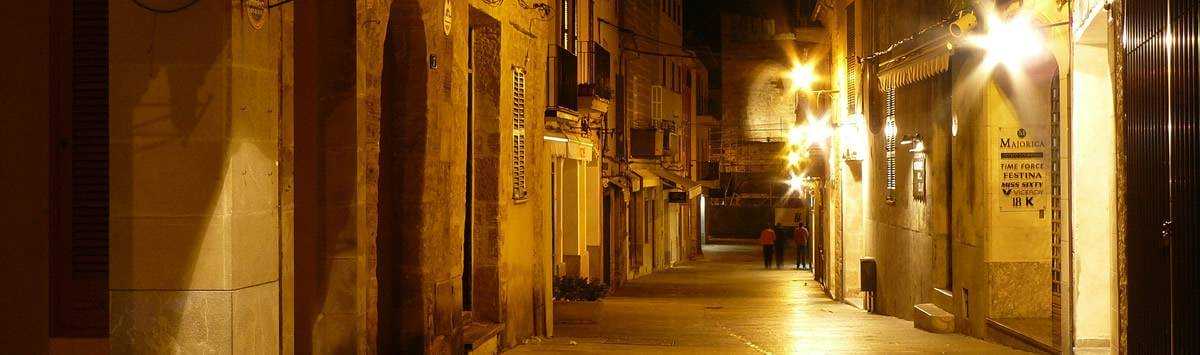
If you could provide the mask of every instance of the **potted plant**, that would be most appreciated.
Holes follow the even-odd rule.
[[[602,308],[601,299],[609,293],[609,286],[602,282],[571,276],[561,276],[555,278],[553,290],[554,298],[554,317],[556,323],[594,323],[599,321]]]

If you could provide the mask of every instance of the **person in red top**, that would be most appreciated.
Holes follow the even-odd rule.
[[[808,244],[809,232],[802,221],[801,223],[797,225],[794,235],[794,241],[797,248],[796,269],[802,269],[806,268],[811,269],[811,263],[807,261],[808,251]]]
[[[763,249],[764,267],[768,269],[771,267],[772,261],[774,254],[774,244],[776,240],[776,236],[774,230],[768,227],[761,231],[759,240]]]

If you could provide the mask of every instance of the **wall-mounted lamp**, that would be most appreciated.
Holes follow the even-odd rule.
[[[808,64],[796,64],[787,72],[787,76],[791,83],[791,91],[812,91],[813,86],[818,79],[813,66]]]
[[[865,154],[864,133],[863,128],[865,119],[863,115],[858,113],[847,116],[838,126],[842,151],[842,157],[844,161],[862,161]]]
[[[917,153],[924,153],[926,150],[926,146],[923,139],[921,138],[920,134],[912,134],[910,135],[905,135],[899,144],[907,146],[910,145],[913,147],[908,152]]]

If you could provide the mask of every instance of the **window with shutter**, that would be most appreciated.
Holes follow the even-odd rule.
[[[108,333],[108,252],[109,224],[108,147],[108,0],[75,0],[70,3],[70,20],[62,25],[69,26],[67,53],[61,53],[67,60],[64,69],[69,72],[69,80],[63,80],[65,99],[63,109],[55,121],[58,144],[55,158],[58,169],[55,175],[54,226],[51,239],[51,337],[106,337]]]
[[[651,95],[651,112],[652,120],[658,121],[663,119],[663,91],[662,93],[663,86],[659,85],[652,86]]]
[[[850,115],[859,113],[857,108],[858,96],[858,60],[856,44],[856,31],[855,8],[855,4],[850,4],[846,10],[846,17],[847,21],[846,30],[846,68],[847,72],[846,76],[847,80],[847,111]]]
[[[514,67],[513,72],[512,96],[513,100],[512,115],[512,134],[513,144],[512,159],[513,199],[522,201],[528,198],[528,191],[526,179],[526,139],[525,84],[526,73],[524,68]]]
[[[886,179],[886,201],[893,204],[896,200],[897,177],[896,174],[896,154],[898,129],[895,116],[895,90],[887,90],[885,98],[886,103],[885,112],[886,117],[884,130],[885,136]]]

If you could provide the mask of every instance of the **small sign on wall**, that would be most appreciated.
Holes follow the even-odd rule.
[[[998,173],[1000,210],[1004,212],[1036,211],[1045,209],[1047,205],[1047,185],[1049,175],[1045,141],[1039,138],[1032,137],[1026,129],[999,128],[997,145],[999,145]]]
[[[926,156],[924,152],[916,152],[913,156],[912,169],[913,199],[924,201],[926,197]]]
[[[452,10],[452,3],[448,0],[445,2],[444,9],[443,23],[444,31],[445,35],[449,36],[452,28],[453,15]]]
[[[265,23],[268,10],[269,12],[267,0],[243,0],[243,5],[245,17],[252,28],[257,29],[262,29]]]

